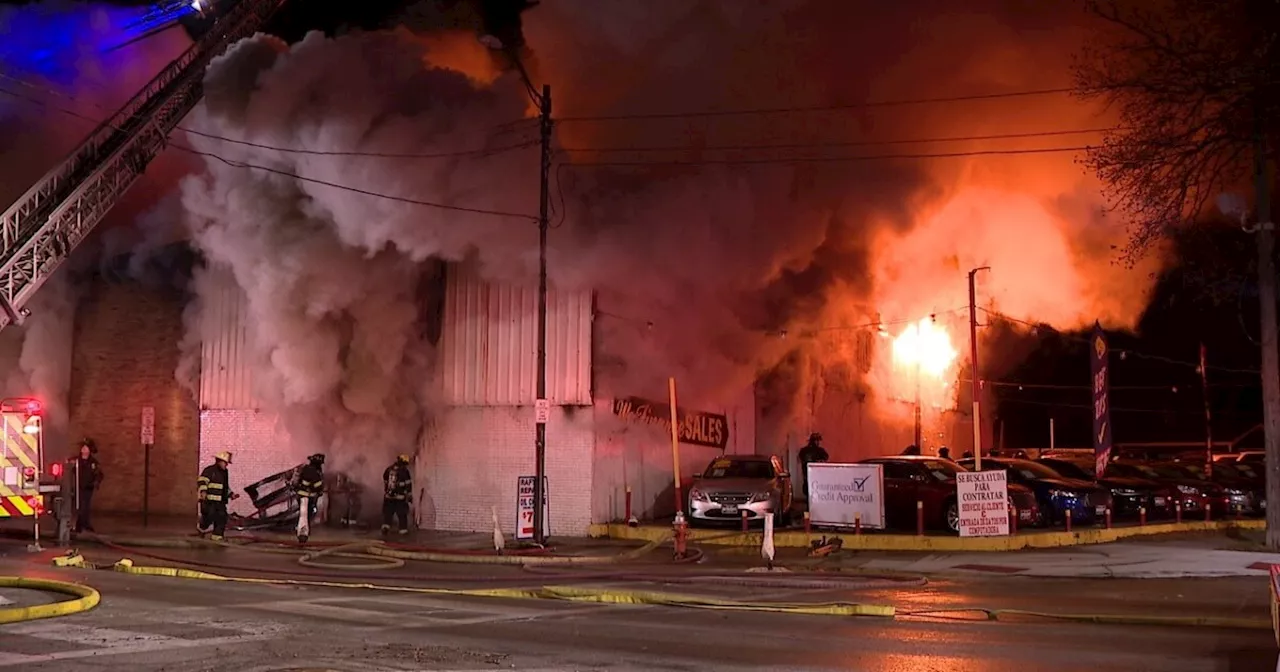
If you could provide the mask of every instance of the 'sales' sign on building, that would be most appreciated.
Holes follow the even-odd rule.
[[[678,429],[679,440],[683,443],[725,449],[728,443],[729,429],[726,415],[687,410],[677,407]],[[614,399],[613,406],[613,413],[624,420],[641,423],[659,425],[670,431],[670,404],[633,397]]]

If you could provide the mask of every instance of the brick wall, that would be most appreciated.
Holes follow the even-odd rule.
[[[234,491],[243,494],[244,487],[261,479],[297,465],[302,460],[294,456],[290,449],[289,437],[274,414],[255,410],[205,410],[200,412],[199,468],[212,463],[215,454],[225,450],[233,453],[233,463],[230,469],[231,486]],[[253,508],[247,496],[243,496],[228,507],[233,513],[250,514]]]
[[[141,512],[143,498],[143,453],[140,444],[140,419],[143,405],[156,408],[155,445],[152,454],[149,509],[156,514],[187,514],[193,510],[197,464],[198,419],[196,402],[175,380],[185,298],[178,290],[145,286],[139,283],[98,281],[89,285],[78,306],[75,327],[70,400],[70,425],[74,441],[88,435],[96,440],[106,479],[94,505],[98,511]],[[69,446],[50,447],[51,454],[69,450]]]
[[[455,407],[446,409],[425,440],[415,471],[415,485],[424,491],[415,504],[421,527],[460,531],[491,531],[491,507],[496,507],[501,528],[506,535],[514,534],[516,518],[517,478],[535,473],[534,437],[536,432],[532,407]],[[592,408],[553,406],[547,429],[547,467],[550,534],[565,536],[584,536],[591,522],[594,435]]]

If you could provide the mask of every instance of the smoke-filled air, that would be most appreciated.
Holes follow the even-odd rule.
[[[1042,31],[1050,16],[985,17],[976,5],[963,14],[917,13],[906,5],[867,16],[845,2],[742,3],[661,1],[638,6],[622,0],[560,0],[526,14],[527,64],[533,79],[553,83],[557,118],[549,265],[552,288],[597,291],[597,395],[661,394],[666,376],[674,375],[690,403],[716,406],[759,380],[777,430],[797,422],[797,399],[818,384],[857,385],[884,402],[908,393],[902,370],[921,359],[930,397],[945,405],[967,356],[967,273],[980,265],[979,302],[986,313],[1073,329],[1100,320],[1112,327],[1132,326],[1144,306],[1150,269],[1119,266],[1112,247],[1124,234],[1123,223],[1106,217],[1095,185],[1073,161],[1073,152],[968,156],[993,141],[894,142],[1027,134],[995,143],[1001,149],[1069,148],[1097,140],[1097,134],[1035,136],[1045,130],[1104,128],[1106,118],[1064,96],[750,115],[608,120],[574,119],[694,110],[815,106],[1046,87],[1045,72],[1061,73],[1077,35]],[[437,32],[425,25],[331,39],[315,33],[292,47],[263,35],[241,43],[210,67],[205,100],[188,127],[252,145],[190,135],[185,141],[211,155],[181,189],[192,240],[210,263],[196,287],[217,292],[219,269],[228,269],[248,302],[248,341],[262,364],[255,391],[264,406],[281,411],[296,444],[341,452],[412,445],[430,415],[433,352],[422,323],[418,287],[432,258],[462,263],[492,281],[530,282],[536,277],[537,139],[529,100],[517,74],[469,32]],[[903,32],[928,33],[930,48],[906,53],[893,46]],[[901,341],[897,347],[858,347],[858,332]],[[189,321],[197,344],[202,321],[198,302]]]

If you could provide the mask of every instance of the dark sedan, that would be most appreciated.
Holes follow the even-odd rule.
[[[1147,515],[1154,518],[1173,516],[1177,494],[1176,488],[1150,479],[1133,476],[1120,476],[1108,470],[1097,483],[1108,490],[1112,496],[1114,508],[1112,513],[1117,517],[1139,517],[1139,508],[1145,508]],[[1094,481],[1094,461],[1091,457],[1079,458],[1065,457],[1042,458],[1038,461],[1066,477],[1084,481]]]
[[[1135,476],[1148,478],[1174,486],[1179,493],[1179,501],[1183,514],[1201,514],[1208,505],[1214,511],[1227,511],[1228,500],[1226,490],[1218,485],[1195,476],[1171,463],[1113,462],[1108,465],[1107,472],[1123,476]]]
[[[902,529],[916,528],[917,501],[922,510],[925,527],[940,528],[955,532],[959,530],[959,515],[955,474],[964,468],[949,460],[927,456],[894,456],[865,459],[860,462],[882,465],[885,491],[884,497],[887,526]],[[1035,526],[1040,523],[1041,515],[1033,492],[1010,483],[1008,495],[1011,505],[1017,509],[1020,524]]]
[[[1113,507],[1111,495],[1107,490],[1087,481],[1069,478],[1040,463],[1028,459],[985,458],[984,469],[999,468],[1006,470],[1009,482],[1029,487],[1035,494],[1042,512],[1053,523],[1065,521],[1067,511],[1071,511],[1071,517],[1074,522],[1087,525],[1102,519],[1106,509]],[[969,457],[959,463],[968,468],[972,468],[974,461]]]
[[[1217,464],[1213,465],[1210,481],[1224,488],[1228,499],[1227,508],[1218,510],[1223,513],[1233,513],[1238,511],[1244,514],[1258,515],[1265,512],[1265,482],[1262,476],[1248,464]],[[1202,462],[1178,462],[1178,466],[1197,478],[1205,479],[1205,468]]]

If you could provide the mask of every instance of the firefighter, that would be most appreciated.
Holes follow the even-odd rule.
[[[409,456],[401,453],[395,462],[385,470],[383,476],[384,490],[382,534],[389,534],[393,519],[398,518],[400,535],[407,535],[409,531],[408,521],[413,489],[412,476],[408,467]]]
[[[236,499],[240,496],[230,490],[228,466],[232,463],[232,453],[225,451],[215,454],[215,462],[204,469],[198,480],[198,497],[200,504],[200,512],[199,531],[202,535],[212,533],[210,538],[215,541],[222,541],[228,519],[228,512],[227,508],[229,501]]]
[[[74,532],[79,533],[85,531],[94,532],[91,522],[91,510],[93,495],[100,485],[104,477],[104,473],[96,455],[98,451],[96,444],[91,438],[84,438],[79,447],[79,455],[75,463],[77,507],[77,514]]]
[[[299,471],[296,492],[300,500],[299,519],[297,530],[297,536],[299,543],[306,543],[309,537],[309,531],[317,509],[319,497],[323,494],[324,486],[323,466],[325,459],[325,455],[317,453],[310,456],[307,463]]]
[[[808,465],[812,463],[824,463],[829,461],[829,454],[821,445],[823,438],[821,434],[815,432],[810,435],[808,442],[798,453],[800,468],[804,480],[805,502],[809,501]]]

